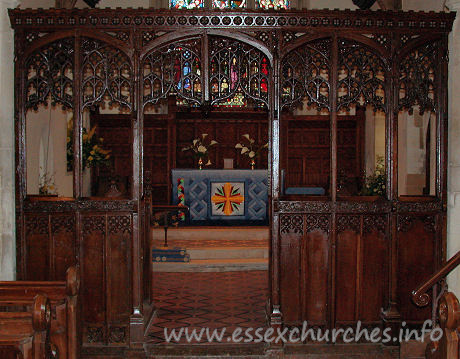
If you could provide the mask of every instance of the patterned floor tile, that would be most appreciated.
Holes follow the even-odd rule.
[[[154,274],[154,302],[158,310],[158,316],[154,320],[146,339],[151,344],[165,344],[164,328],[173,329],[188,328],[189,332],[196,328],[198,332],[203,328],[221,329],[226,328],[225,340],[237,327],[246,328],[266,327],[265,306],[268,287],[268,273],[263,271],[241,272],[211,272],[189,273],[170,273],[166,272]],[[193,340],[190,344],[209,344],[206,338],[199,341]],[[183,336],[179,344],[186,344],[187,340]],[[227,339],[221,344],[228,344]]]

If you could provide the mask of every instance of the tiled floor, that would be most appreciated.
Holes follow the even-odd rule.
[[[154,319],[147,338],[148,342],[155,344],[165,343],[164,329],[183,328],[202,330],[201,328],[221,329],[225,327],[225,345],[232,341],[228,338],[237,327],[241,327],[243,331],[247,328],[266,327],[265,308],[268,284],[268,275],[266,271],[249,271],[245,272],[216,272],[194,273],[173,273],[169,272],[153,273],[154,302],[158,309],[158,317]],[[179,344],[188,344],[183,336]],[[211,344],[205,339],[198,342],[202,344]],[[198,344],[195,339],[191,344]]]

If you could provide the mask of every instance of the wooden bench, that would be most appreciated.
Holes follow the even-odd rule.
[[[32,281],[8,281],[0,282],[0,312],[27,310],[34,302],[36,295],[45,295],[49,300],[51,308],[50,342],[55,345],[60,359],[79,359],[79,339],[78,320],[79,316],[78,299],[78,295],[80,284],[79,276],[76,267],[71,267],[67,270],[66,281],[52,281],[48,282]]]
[[[28,311],[8,311],[0,312],[0,352],[1,358],[14,359],[49,359],[56,358],[56,351],[51,348],[49,336],[51,320],[51,308],[49,299],[45,295],[37,294],[34,299],[31,306]]]

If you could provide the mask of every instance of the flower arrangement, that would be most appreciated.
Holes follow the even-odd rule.
[[[83,169],[96,166],[107,166],[110,162],[111,150],[105,150],[103,147],[103,143],[104,139],[95,136],[96,126],[93,126],[88,133],[87,128],[83,128],[82,133],[82,163]],[[73,121],[69,121],[67,132],[67,170],[71,171],[73,167]]]
[[[364,185],[361,191],[361,195],[366,196],[385,196],[386,192],[386,182],[384,156],[377,156],[377,159],[374,173],[370,175],[365,177]]]
[[[200,169],[202,169],[204,159],[207,158],[206,166],[211,165],[211,161],[209,159],[209,148],[219,143],[214,140],[209,140],[208,135],[209,134],[203,133],[200,137],[193,140],[191,145],[183,147],[181,151],[191,151],[194,157],[198,158],[198,164]]]
[[[57,189],[55,183],[54,174],[49,175],[48,171],[44,172],[40,171],[43,173],[39,176],[39,194],[42,195],[56,195],[57,193]],[[40,167],[40,170],[42,170],[42,167]]]
[[[255,145],[255,140],[251,138],[249,134],[245,134],[241,137],[245,138],[245,142],[247,142],[247,144],[237,143],[235,146],[236,149],[241,149],[241,154],[245,155],[250,159],[251,169],[254,169],[255,163],[255,158],[257,158],[262,150],[268,148],[268,143],[266,143],[262,145]]]

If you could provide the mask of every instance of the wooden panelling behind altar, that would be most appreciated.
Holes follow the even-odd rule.
[[[245,132],[261,141],[269,140],[268,162],[259,161],[259,169],[268,166],[271,238],[268,316],[271,326],[292,325],[307,319],[310,325],[327,328],[353,326],[359,319],[366,325],[398,326],[403,321],[416,326],[432,316],[430,309],[418,309],[410,300],[410,291],[443,264],[446,250],[447,92],[448,37],[455,14],[353,11],[175,11],[142,9],[28,10],[12,9],[9,14],[15,33],[15,77],[17,274],[20,279],[58,280],[69,266],[80,265],[84,350],[91,351],[93,347],[141,348],[150,307],[144,304],[148,272],[144,272],[146,198],[153,195],[160,202],[169,201],[169,173],[173,167],[193,167],[194,161],[178,150],[189,140],[205,132],[213,135],[220,143],[211,159],[216,168],[222,168],[222,158],[233,157],[238,168],[249,168],[245,159],[236,156],[234,145]],[[67,108],[72,115],[71,147],[73,196],[27,196],[26,115],[47,103]],[[103,135],[118,141],[111,144],[116,171],[127,179],[128,195],[119,199],[86,196],[83,146],[86,113],[102,106],[118,106],[123,115],[108,121],[120,121],[118,127],[104,126],[104,118],[98,118]],[[362,134],[356,122],[346,124],[339,116],[365,105],[368,111],[383,114],[385,125],[384,156],[383,191],[381,196],[357,196],[357,191],[341,192],[340,177],[343,170],[361,179]],[[328,115],[314,126],[328,142],[311,178],[308,143],[295,143],[297,134],[310,135],[314,120],[291,115],[302,105],[315,107],[316,113],[327,111]],[[288,185],[327,186],[325,196],[280,195],[280,169],[286,170]],[[148,107],[163,104],[171,94],[189,110],[166,115],[149,115]],[[432,124],[430,148],[423,144],[405,152],[412,139],[427,139],[427,122]],[[242,97],[244,111],[218,111],[214,109]],[[342,142],[345,128],[355,140],[346,152]],[[407,185],[414,178],[426,189]],[[154,174],[148,182],[144,175],[149,169]],[[429,164],[432,182],[426,181]]]

